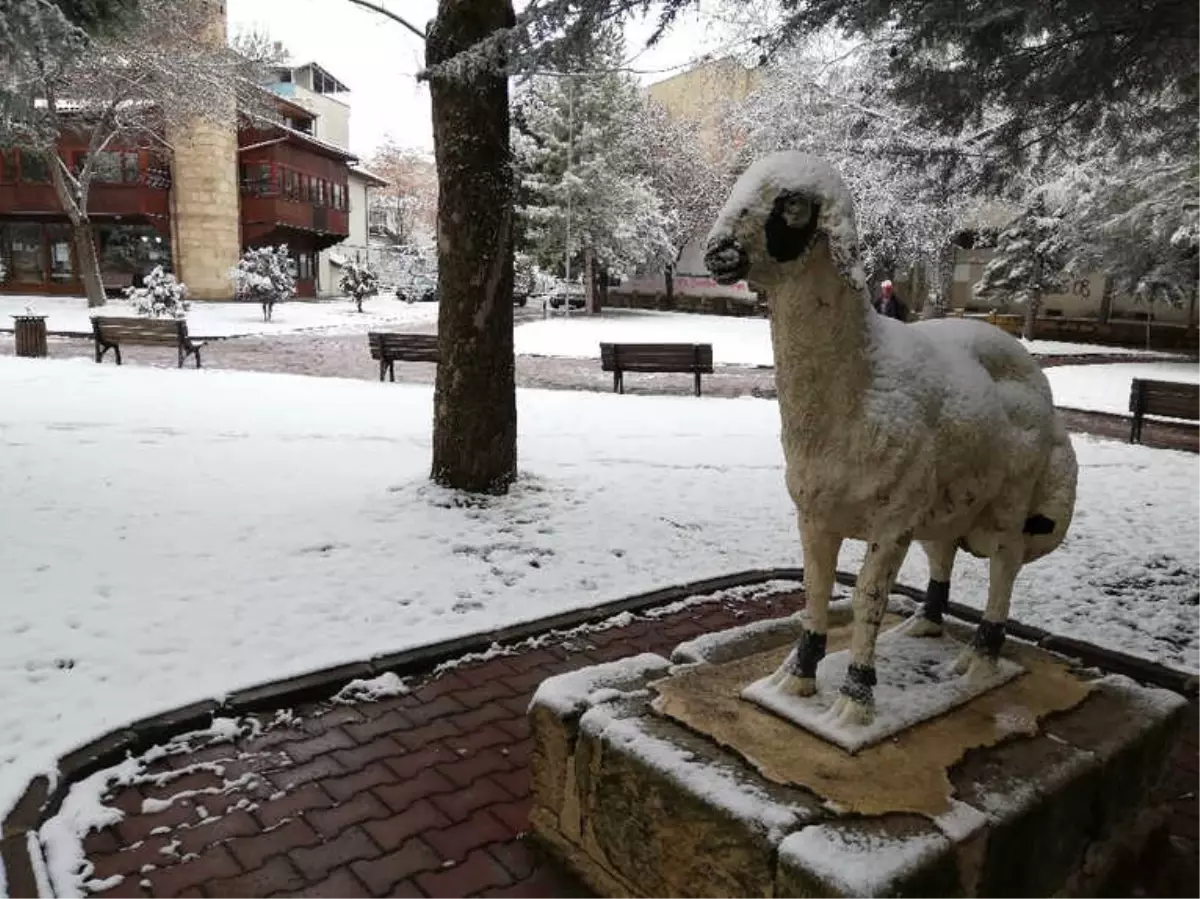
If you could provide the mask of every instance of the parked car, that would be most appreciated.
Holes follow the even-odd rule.
[[[585,292],[582,283],[561,281],[554,286],[548,297],[548,302],[551,308],[558,309],[566,304],[569,309],[584,309],[586,301]]]

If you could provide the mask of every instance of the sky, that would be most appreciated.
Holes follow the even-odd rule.
[[[297,64],[315,60],[351,89],[348,99],[351,106],[350,149],[365,159],[390,135],[401,146],[433,150],[428,88],[415,80],[423,59],[423,42],[397,23],[343,0],[228,0],[229,31],[260,30],[286,45]],[[653,21],[632,22],[626,32],[632,67],[644,72],[638,76],[647,84],[680,72],[705,51],[721,51],[727,44],[728,28],[703,8],[685,17],[658,47],[639,53],[652,29]],[[381,4],[421,28],[436,12],[436,0],[378,0]]]

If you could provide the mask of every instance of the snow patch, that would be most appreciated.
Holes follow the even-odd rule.
[[[811,825],[783,840],[779,848],[780,860],[812,873],[844,895],[868,897],[890,895],[889,890],[895,888],[897,879],[915,871],[924,863],[944,851],[948,847],[947,839],[936,832],[920,832],[900,837],[884,831],[861,828],[852,824],[844,827],[833,824]]]
[[[370,679],[355,679],[346,684],[332,698],[332,702],[342,704],[350,704],[376,701],[382,698],[407,694],[410,690],[406,682],[394,672],[386,672]]]
[[[652,653],[644,653],[580,669],[551,677],[541,683],[533,696],[530,706],[539,705],[545,707],[561,717],[577,715],[594,703],[614,698],[620,694],[620,689],[630,687],[655,674],[665,674],[670,667],[670,661]]]
[[[619,747],[625,752],[666,775],[689,791],[704,798],[707,802],[724,810],[730,815],[765,834],[771,842],[777,841],[801,819],[793,807],[775,801],[757,787],[736,777],[730,770],[697,760],[694,754],[658,738],[646,731],[638,719],[614,717],[607,706],[592,706],[580,719],[580,731],[591,737]]]

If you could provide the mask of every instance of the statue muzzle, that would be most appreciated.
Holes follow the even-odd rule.
[[[730,285],[744,279],[749,272],[750,264],[749,256],[740,244],[731,236],[711,239],[707,246],[705,257],[705,265],[715,281],[723,285]]]

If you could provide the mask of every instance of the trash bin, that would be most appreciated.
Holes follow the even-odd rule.
[[[43,358],[48,356],[47,342],[46,315],[17,315],[13,316],[15,324],[14,330],[17,356]]]

